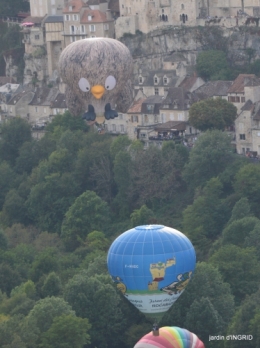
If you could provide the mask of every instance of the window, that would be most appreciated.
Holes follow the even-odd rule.
[[[124,132],[124,125],[120,125],[120,131],[123,132]]]
[[[184,4],[181,4],[181,9],[184,9]]]
[[[69,6],[69,11],[72,11],[72,6]]]
[[[112,124],[112,131],[114,131],[115,133],[116,129],[116,125],[114,124]]]
[[[39,35],[35,35],[35,40],[39,40],[40,38],[40,36]]]
[[[148,117],[149,116],[145,115],[145,123],[148,123]]]
[[[81,33],[85,33],[85,26],[83,25],[81,25]]]
[[[163,112],[161,115],[161,119],[162,123],[165,123],[166,121],[166,116]]]
[[[143,82],[143,77],[141,76],[139,76],[139,84],[142,84]]]
[[[240,134],[240,140],[245,140],[245,134]]]
[[[75,42],[76,40],[75,36],[71,37],[70,40],[71,42]]]
[[[144,133],[139,134],[141,135],[141,138],[146,138],[146,134]]]
[[[230,102],[234,102],[232,103],[236,102],[236,97],[232,96],[230,97],[228,97],[228,101]]]
[[[122,4],[122,8],[124,8],[124,4]]]
[[[71,34],[75,34],[75,28],[72,24],[72,26],[70,26],[70,30]]]
[[[157,84],[158,83],[158,79],[155,75],[154,79],[154,83]]]
[[[154,105],[152,104],[147,104],[147,111],[151,113],[153,113],[154,109]]]
[[[104,24],[104,30],[107,31],[109,30],[109,24]]]
[[[159,95],[159,90],[160,89],[156,88],[154,90],[155,95]]]
[[[168,84],[168,78],[166,77],[165,76],[163,80],[164,84]]]
[[[180,121],[184,121],[184,117],[183,113],[178,113],[178,120]]]
[[[241,102],[244,103],[245,101],[245,97],[241,97]]]
[[[78,15],[73,15],[73,20],[77,21],[78,19]]]
[[[65,15],[65,20],[68,21],[70,20],[70,15]]]
[[[96,25],[89,25],[89,28],[90,32],[95,32],[96,31],[95,26]]]
[[[92,20],[92,16],[90,15],[88,15],[88,21],[91,21]]]
[[[240,97],[235,97],[235,102],[239,102],[240,104]]]
[[[119,114],[118,118],[121,120],[123,119],[123,114]]]
[[[158,116],[156,115],[154,115],[154,123],[158,123]]]

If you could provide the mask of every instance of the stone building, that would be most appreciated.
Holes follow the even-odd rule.
[[[88,38],[93,37],[114,37],[114,20],[111,15],[111,13],[107,6],[107,2],[105,5],[103,3],[96,5],[94,4],[89,6],[81,0],[75,0],[68,3],[66,7],[63,9],[64,23],[64,30],[63,34],[65,38],[65,46],[69,45],[70,43],[80,39]],[[106,12],[96,9],[97,7]]]
[[[62,114],[66,111],[68,110],[67,107],[65,98],[65,94],[61,93],[58,93],[51,103],[50,106],[51,112],[50,116],[53,117],[54,117],[58,114]]]
[[[34,17],[43,17],[46,15],[60,15],[62,14],[62,10],[64,6],[65,2],[64,0],[30,0],[30,8],[31,16]]]
[[[137,1],[127,0],[119,0],[120,16],[116,22],[116,38],[123,36],[125,32],[133,34],[138,30],[144,33],[147,33],[158,28],[171,25],[174,26],[187,26],[208,25],[212,23],[218,25],[229,27],[244,23],[250,16],[260,18],[260,0],[234,0],[230,1],[222,0],[200,0],[196,1],[184,0],[178,0],[174,1],[166,0],[153,1],[149,0],[141,0]]]

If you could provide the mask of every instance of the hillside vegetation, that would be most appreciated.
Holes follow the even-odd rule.
[[[208,131],[199,137],[193,149],[189,151],[185,146],[169,141],[164,143],[162,150],[152,146],[144,152],[142,142],[131,141],[125,136],[100,135],[90,131],[82,119],[73,118],[67,111],[63,116],[59,115],[48,126],[45,136],[37,141],[32,138],[30,126],[20,118],[14,118],[2,126],[0,144],[0,208],[1,212],[0,257],[0,347],[6,348],[79,347],[92,348],[132,348],[141,336],[151,330],[151,323],[119,293],[108,275],[106,264],[106,254],[110,245],[117,236],[133,226],[157,223],[178,229],[187,235],[195,246],[198,261],[194,277],[183,294],[165,316],[160,324],[184,327],[197,334],[205,343],[207,348],[245,347],[245,341],[208,341],[208,335],[252,334],[255,339],[246,342],[246,348],[255,348],[260,346],[260,206],[260,165],[234,154],[228,135],[221,131]]]

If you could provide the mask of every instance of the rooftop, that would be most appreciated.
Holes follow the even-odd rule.
[[[182,131],[186,130],[186,122],[180,121],[168,121],[168,122],[157,125],[154,129],[156,131],[166,131],[175,130]]]
[[[59,93],[56,97],[52,102],[50,106],[52,108],[58,108],[63,109],[67,108],[65,97],[65,94]]]
[[[147,99],[145,98],[141,98],[136,101],[134,101],[134,102],[130,108],[129,107],[128,113],[141,113],[142,103]]]
[[[235,79],[233,83],[228,90],[228,93],[243,93],[244,91],[244,87],[253,79],[257,77],[253,74],[239,74],[237,78]]]
[[[232,85],[233,81],[225,81],[219,80],[217,81],[210,81],[206,83],[200,87],[195,90],[194,93],[200,98],[198,99],[203,99],[210,98],[216,96],[227,96],[228,92],[228,91]]]
[[[85,9],[81,18],[81,23],[100,23],[109,21],[113,21],[113,19],[109,20],[107,19],[106,14],[98,10]],[[91,19],[89,19],[89,16],[91,16]]]
[[[12,78],[14,77],[3,76],[0,76],[0,86],[2,86],[8,83],[13,83],[16,81]]]
[[[63,22],[64,20],[62,15],[51,15],[47,17],[44,22],[47,23],[54,23]]]
[[[73,0],[69,2],[68,3],[65,7],[64,6],[63,13],[79,13],[82,7],[86,5],[82,0]]]

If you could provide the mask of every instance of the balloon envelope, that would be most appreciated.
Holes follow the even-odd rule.
[[[185,329],[177,327],[163,327],[159,329],[159,336],[154,336],[152,331],[146,335],[138,341],[134,348],[205,348],[203,343],[196,335]]]
[[[117,286],[128,300],[143,313],[149,317],[153,317],[160,320],[164,314],[178,298],[184,290],[191,278],[194,272],[196,260],[195,251],[193,246],[189,239],[182,233],[174,229],[160,225],[147,225],[136,227],[127,231],[118,237],[112,244],[108,252],[107,262],[109,272]]]

